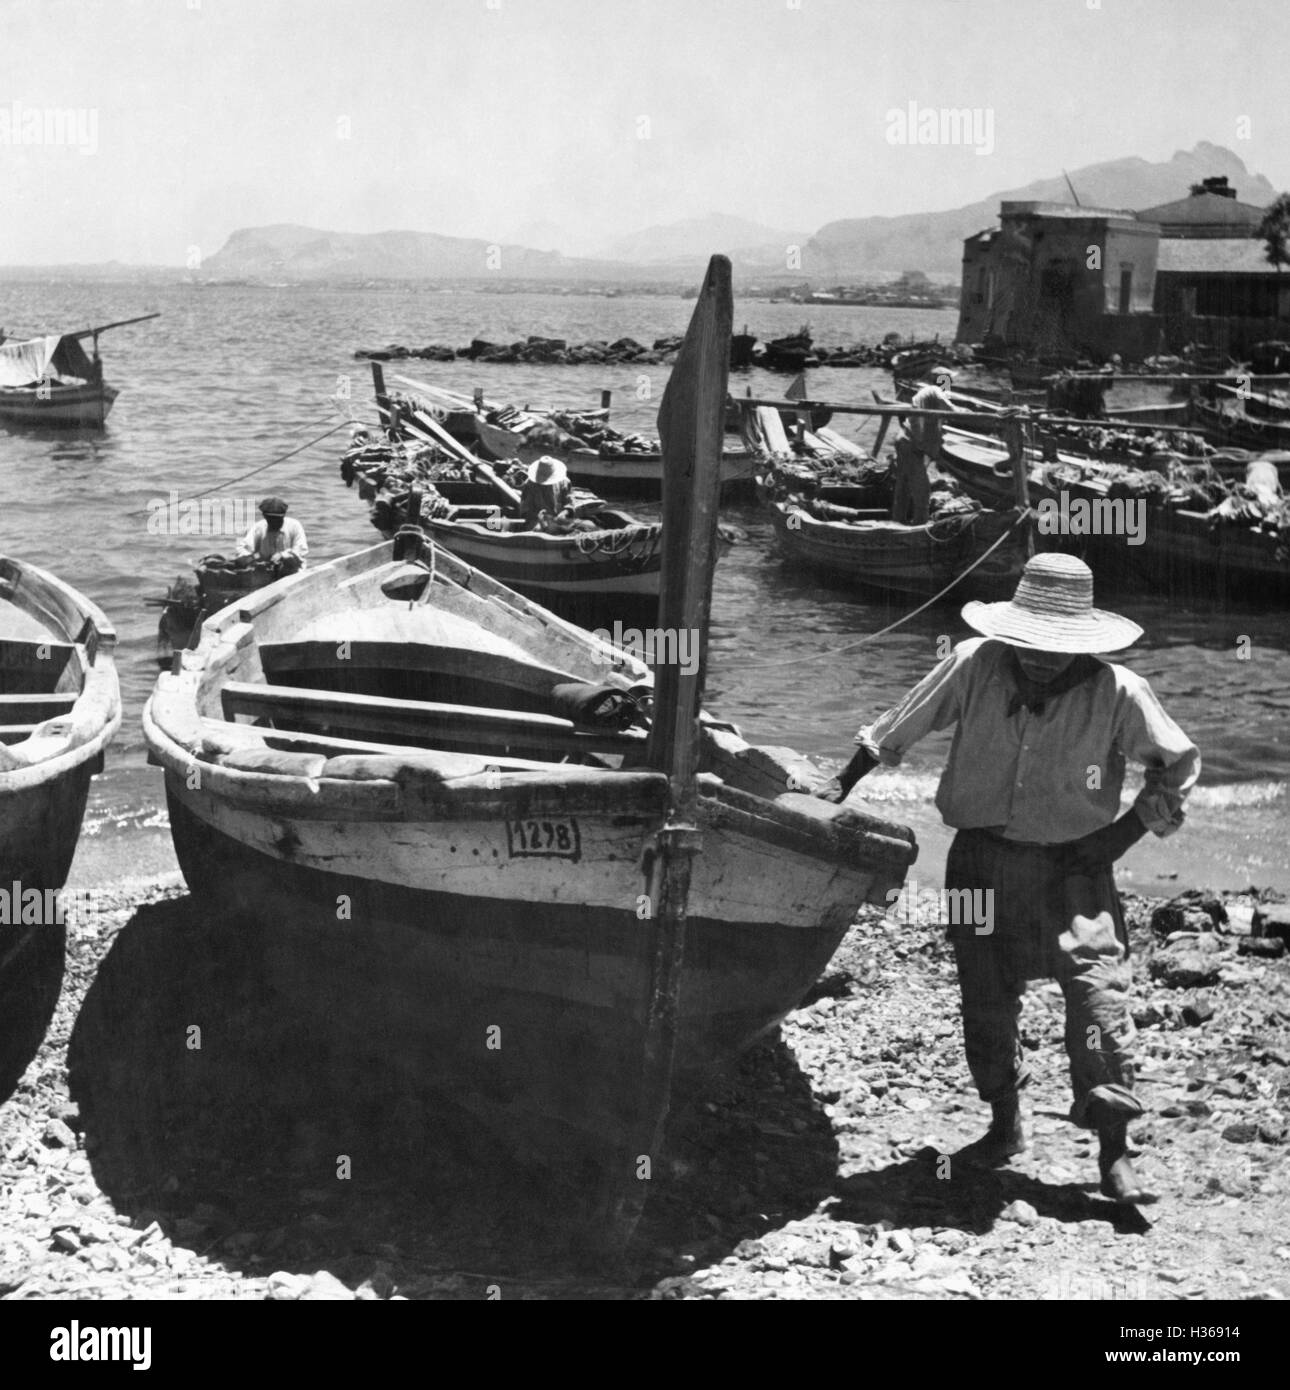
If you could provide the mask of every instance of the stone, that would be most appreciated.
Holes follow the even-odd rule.
[[[1222,1138],[1233,1143],[1247,1143],[1254,1142],[1259,1136],[1259,1126],[1250,1122],[1238,1122],[1229,1125],[1222,1130]]]
[[[1191,1002],[1183,1006],[1181,1013],[1183,1021],[1189,1026],[1199,1026],[1214,1016],[1215,1010],[1213,1005],[1208,996],[1199,995]]]
[[[1212,953],[1202,951],[1185,940],[1157,953],[1150,961],[1150,974],[1167,988],[1191,988],[1218,984],[1220,963]]]
[[[1251,936],[1239,938],[1237,942],[1238,953],[1243,956],[1267,958],[1277,958],[1285,954],[1286,944],[1284,939],[1276,936],[1266,937]]]
[[[1223,929],[1227,934],[1237,936],[1250,936],[1253,932],[1253,922],[1256,910],[1253,906],[1246,904],[1231,902],[1227,905],[1227,920]]]
[[[47,1146],[74,1149],[77,1143],[76,1134],[65,1121],[54,1116],[47,1122],[43,1134],[43,1141]]]
[[[1016,1199],[1005,1207],[1000,1214],[1001,1219],[1010,1221],[1023,1226],[1033,1226],[1039,1219],[1036,1209],[1029,1203],[1021,1199]]]
[[[284,1271],[276,1271],[268,1277],[265,1298],[274,1301],[299,1301],[309,1286],[310,1280],[308,1276]]]
[[[1252,928],[1255,937],[1268,938],[1278,938],[1284,943],[1290,941],[1290,903],[1264,903],[1254,910]]]
[[[378,1269],[366,1278],[356,1291],[355,1298],[364,1301],[384,1301],[389,1299],[395,1291],[395,1284],[386,1270]]]
[[[1195,906],[1175,900],[1156,909],[1151,915],[1150,924],[1151,930],[1157,937],[1164,938],[1178,932],[1198,933],[1211,931],[1215,925],[1215,919],[1207,912]]]

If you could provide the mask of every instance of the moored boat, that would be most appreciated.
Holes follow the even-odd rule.
[[[926,600],[953,584],[955,600],[975,596],[992,598],[1012,592],[1029,555],[1033,518],[1025,509],[997,510],[988,509],[954,512],[921,525],[906,525],[892,521],[886,508],[866,509],[827,504],[817,511],[805,499],[791,498],[771,503],[774,531],[784,555],[794,562],[810,566],[836,581]]]
[[[508,470],[519,488],[454,444],[463,457],[453,466],[437,448],[393,442],[378,445],[360,444],[342,459],[342,475],[368,501],[371,523],[388,539],[409,519],[427,528],[443,546],[510,587],[583,618],[595,618],[621,600],[656,602],[659,591],[661,528],[657,522],[645,522],[612,507],[593,494],[567,487],[567,474],[551,485],[531,485],[523,470]],[[562,466],[557,460],[536,462],[529,471]]]
[[[1146,585],[1177,596],[1238,597],[1277,603],[1290,596],[1290,510],[1280,496],[1274,463],[1253,459],[1245,465],[1246,482],[1238,483],[1213,471],[1204,479],[1208,465],[1174,467],[1169,474],[1107,465],[1068,455],[1046,462],[1031,454],[1028,461],[1028,488],[1039,515],[1036,540],[1039,549],[1069,549],[1084,556],[1108,582],[1125,587]],[[1014,486],[1007,452],[996,440],[945,427],[938,464],[987,506],[1004,505]],[[1131,531],[1125,524],[1131,502],[1140,525]],[[1055,521],[1064,498],[1067,512],[1059,530]]]
[[[65,932],[62,909],[52,896],[65,885],[79,837],[91,777],[102,768],[105,749],[122,718],[114,657],[115,631],[97,606],[50,573],[12,557],[0,557],[0,888],[5,908],[0,928],[0,1097],[6,1096],[40,1042],[57,999],[62,973]]]
[[[514,407],[465,396],[404,377],[397,378],[407,391],[388,393],[380,363],[371,363],[382,425],[403,428],[414,423],[424,429],[429,418],[487,463],[505,464],[515,460],[527,465],[549,455],[562,460],[576,485],[612,493],[653,498],[661,495],[662,457],[658,439],[624,434],[609,427],[605,408],[578,412]],[[729,498],[752,490],[753,461],[737,436],[723,442],[720,469],[722,495]]]
[[[106,331],[160,316],[156,313],[63,335],[48,335],[18,342],[0,341],[0,422],[21,427],[102,428],[119,391],[104,382],[102,364],[98,351],[98,335]],[[81,341],[92,338],[92,354],[86,354]]]

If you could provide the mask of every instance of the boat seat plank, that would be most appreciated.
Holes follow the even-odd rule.
[[[534,660],[526,660],[503,653],[399,641],[347,640],[347,664],[354,669],[429,671],[446,676],[469,676],[533,693],[547,694],[554,685],[574,680],[578,677]],[[338,641],[330,639],[260,642],[258,646],[262,668],[267,677],[279,672],[335,669],[337,662]]]
[[[572,721],[542,714],[273,685],[227,681],[221,689],[224,714],[230,718],[240,714],[293,722],[320,721],[350,729],[418,735],[433,743],[434,737],[496,741],[504,744],[565,751],[620,752],[640,745],[645,739],[644,731],[580,731]]]
[[[20,742],[28,738],[39,725],[34,723],[18,724],[0,725],[0,743],[9,744]]]
[[[0,639],[0,670],[17,668],[26,669],[36,668],[49,671],[53,675],[57,675],[70,659],[75,647],[72,643],[36,637],[23,639],[15,638]]]
[[[389,756],[406,758],[411,750],[407,745],[391,744],[327,735],[238,724],[216,719],[204,718],[201,723],[209,735],[209,745],[252,749],[262,746],[300,752],[320,752],[327,756],[362,755]],[[550,770],[550,763],[514,757],[499,756],[491,761],[499,771],[520,770]]]
[[[27,693],[10,693],[0,694],[0,725],[13,721],[31,720],[39,722],[69,713],[75,704],[78,697],[74,692],[58,693],[31,692]]]

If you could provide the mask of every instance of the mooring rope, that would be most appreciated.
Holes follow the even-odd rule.
[[[936,594],[917,607],[877,632],[865,636],[852,643],[815,653],[797,656],[787,660],[768,663],[756,663],[734,667],[736,671],[775,669],[791,665],[798,665],[849,651],[885,636],[938,602],[981,564],[1010,537],[1012,533],[1028,519],[1029,511],[1023,511],[1016,521],[993,542],[980,556]]]
[[[345,420],[294,449],[277,456],[266,463],[232,479],[227,479],[210,487],[185,498],[186,501],[194,501],[227,487],[250,478],[305,451],[346,427],[350,422]],[[128,514],[132,516],[140,516],[148,514],[150,509],[146,507]],[[317,421],[303,427],[308,429],[322,421]]]

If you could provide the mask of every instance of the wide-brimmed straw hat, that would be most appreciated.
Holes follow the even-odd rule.
[[[551,456],[542,456],[531,464],[526,472],[528,480],[537,484],[555,485],[566,481],[568,476],[565,463]]]
[[[1013,599],[1001,603],[968,602],[961,611],[964,621],[984,635],[1021,648],[1070,654],[1112,652],[1128,647],[1142,635],[1142,629],[1128,618],[1093,607],[1093,574],[1087,565],[1076,557],[1059,553],[1044,553],[1032,557],[1026,564]]]

